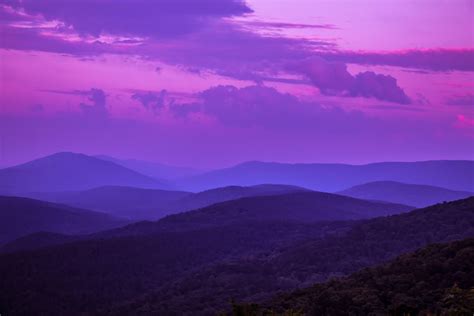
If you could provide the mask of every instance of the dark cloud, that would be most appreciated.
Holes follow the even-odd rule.
[[[163,90],[159,92],[150,92],[152,91],[144,92],[137,92],[133,94],[132,94],[131,98],[141,103],[146,109],[151,111],[156,114],[165,106],[165,99],[167,96],[167,90]]]
[[[358,73],[349,89],[349,94],[352,96],[360,96],[368,98],[372,97],[380,100],[403,104],[410,104],[411,102],[410,98],[405,93],[397,84],[397,80],[393,77],[389,75],[377,74],[370,71]]]
[[[12,26],[9,21],[16,19],[27,20],[28,17],[0,7],[0,17],[5,16],[1,24],[0,47],[21,50],[36,50],[77,55],[81,57],[109,53],[141,56],[192,70],[211,71],[221,75],[243,80],[262,82],[264,78],[274,78],[289,61],[304,60],[314,56],[318,56],[329,62],[351,63],[367,65],[387,65],[401,67],[414,71],[474,71],[474,49],[440,49],[393,51],[394,52],[346,51],[339,50],[333,41],[299,38],[291,38],[280,35],[259,34],[258,30],[272,28],[319,28],[332,29],[334,25],[301,24],[261,21],[234,21],[223,18],[247,14],[252,11],[243,1],[233,0],[196,0],[124,1],[117,4],[111,0],[61,2],[49,0],[4,0],[3,2],[18,8],[22,8],[32,14],[41,14],[48,20],[54,19],[73,26],[77,32],[98,35],[104,32],[122,36],[141,37],[116,40],[110,44],[97,41],[69,41],[57,36],[48,36],[41,32],[41,27],[20,28]],[[71,30],[64,27],[57,27],[49,31],[67,35]],[[31,22],[37,21],[38,17],[31,15]]]
[[[47,20],[62,21],[67,26],[71,26],[80,34],[97,36],[103,34],[111,34],[125,36],[134,36],[158,38],[169,37],[186,34],[195,31],[214,19],[224,17],[239,16],[253,11],[241,0],[157,0],[125,1],[103,0],[64,1],[46,0],[5,0],[2,2],[33,15],[41,15]]]
[[[386,65],[433,71],[474,71],[474,49],[466,48],[462,49],[440,49],[410,50],[378,53],[370,52],[358,52],[346,51],[322,52],[321,56],[330,61],[337,61],[346,63],[350,63],[372,65]]]
[[[97,42],[89,43],[64,41],[60,39],[43,35],[36,31],[7,27],[1,42],[3,47],[18,49],[52,51],[62,53],[91,55],[109,52],[118,54],[131,53],[152,58],[157,58],[166,63],[178,66],[198,74],[205,70],[236,79],[252,81],[259,84],[269,81],[303,84],[307,85],[308,81],[293,78],[289,79],[279,77],[280,73],[285,73],[288,69],[288,64],[298,64],[289,67],[304,75],[325,94],[334,95],[372,97],[382,100],[406,104],[410,102],[401,88],[397,86],[396,81],[393,77],[375,74],[370,72],[358,74],[355,78],[348,73],[345,65],[338,62],[327,62],[321,58],[315,57],[309,58],[314,55],[313,48],[325,49],[331,47],[330,43],[307,41],[282,37],[263,37],[257,34],[239,29],[235,25],[223,24],[219,27],[212,27],[188,36],[186,41],[180,41],[160,49],[158,58],[155,46],[151,42],[138,47],[123,49],[118,46]],[[294,63],[295,60],[305,60],[305,62]],[[143,103],[137,94],[136,99]],[[149,95],[148,99],[154,97]]]
[[[288,37],[276,35],[263,35],[247,27],[253,23],[254,29],[269,28],[333,28],[333,25],[299,24],[259,21],[237,22],[222,18],[247,14],[252,10],[241,0],[180,0],[142,1],[136,2],[126,1],[111,5],[111,0],[93,1],[74,1],[66,4],[45,0],[28,0],[22,1],[10,0],[5,2],[15,7],[20,7],[32,14],[42,14],[47,20],[56,19],[74,27],[78,32],[96,35],[106,32],[123,36],[140,36],[147,37],[130,45],[128,40],[105,43],[98,41],[68,41],[56,36],[45,35],[39,28],[18,28],[5,23],[1,26],[0,47],[23,50],[35,50],[69,54],[85,58],[106,53],[138,56],[176,66],[198,75],[210,73],[260,84],[271,81],[295,84],[313,84],[324,94],[348,97],[365,97],[402,104],[412,103],[410,99],[392,76],[368,72],[352,75],[347,70],[346,63],[377,65],[389,65],[424,71],[474,70],[474,49],[448,49],[414,50],[380,53],[340,51],[332,41]],[[301,78],[286,78],[288,71],[302,75]],[[14,12],[5,11],[3,6],[4,15],[16,17]],[[143,97],[137,95],[134,99],[145,105]],[[160,107],[156,100],[150,100],[154,105],[155,110]],[[149,95],[148,99],[158,97]],[[54,30],[63,33],[62,29]]]
[[[345,64],[338,62],[329,62],[319,57],[315,57],[307,61],[290,65],[289,69],[293,71],[305,75],[324,95],[334,95],[348,97],[358,97],[375,98],[379,100],[392,102],[402,104],[409,104],[411,101],[402,89],[398,86],[395,78],[389,75],[377,74],[371,71],[358,73],[354,76],[348,72]]]
[[[34,28],[21,28],[3,25],[0,24],[0,48],[29,51],[40,51],[74,55],[82,58],[84,56],[94,56],[106,53],[121,53],[121,51],[116,47],[97,41],[90,43],[91,42],[73,41],[67,41],[60,38],[41,34],[40,29]]]
[[[410,107],[395,105],[375,105],[369,107],[371,108],[379,110],[397,110],[406,111],[421,112],[425,111],[423,109],[416,107]]]
[[[314,49],[324,50],[334,48],[334,44],[329,42],[313,40],[296,39],[278,36],[265,36],[240,28],[239,25],[220,21],[212,24],[198,32],[188,35],[185,41],[174,41],[168,46],[156,45],[149,43],[137,48],[138,54],[158,59],[169,64],[179,66],[184,69],[192,69],[206,70],[220,75],[242,80],[260,81],[262,77],[270,77],[283,70],[283,65],[290,61],[304,59],[314,54]],[[157,51],[159,49],[159,57]]]
[[[34,104],[29,107],[30,111],[34,113],[40,113],[44,111],[44,106],[41,104]]]
[[[41,90],[44,92],[54,93],[61,94],[74,95],[86,97],[90,103],[80,103],[79,105],[82,111],[87,117],[92,118],[102,119],[108,117],[108,112],[106,102],[107,94],[101,89],[96,88],[92,88],[89,90],[73,90],[69,91],[55,90]]]
[[[292,23],[279,22],[257,21],[242,21],[241,24],[248,26],[270,29],[319,29],[337,29],[336,25],[328,24],[314,24]]]
[[[465,94],[467,95],[463,95],[453,96],[447,99],[445,103],[448,105],[457,106],[474,106],[474,94]]]
[[[199,103],[173,103],[169,108],[169,109],[175,118],[184,119],[186,119],[189,115],[193,113],[197,113],[201,111],[201,104]]]
[[[355,112],[347,112],[337,107],[323,107],[319,104],[314,102],[304,102],[292,94],[282,93],[273,88],[259,85],[240,88],[229,85],[225,86],[221,85],[207,89],[198,94],[199,101],[188,104],[174,104],[170,109],[176,116],[185,117],[190,113],[198,112],[214,118],[225,126],[231,126],[244,128],[253,127],[258,127],[284,130],[291,129],[310,129],[317,125],[322,126],[334,124],[341,124],[341,129],[352,125],[349,120],[354,119],[360,120],[361,113]]]
[[[92,118],[103,118],[107,117],[108,113],[106,106],[106,95],[104,91],[96,88],[91,89],[86,91],[75,90],[77,94],[86,96],[91,103],[92,104],[81,103],[80,106],[85,115]]]

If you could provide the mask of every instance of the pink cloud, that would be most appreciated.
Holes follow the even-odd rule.
[[[467,128],[471,129],[474,128],[474,118],[470,118],[464,115],[460,114],[458,115],[457,116],[457,126],[461,128]]]

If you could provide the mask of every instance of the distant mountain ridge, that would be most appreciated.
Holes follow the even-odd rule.
[[[273,185],[268,184],[248,187],[234,186],[213,189],[196,193],[181,191],[176,191],[117,186],[105,186],[82,191],[50,192],[41,192],[28,194],[29,197],[99,211],[136,220],[156,220],[170,214],[187,211],[204,207],[217,203],[249,196],[270,195],[307,190],[299,187],[284,185]]]
[[[144,221],[86,236],[77,236],[76,240],[85,239],[110,238],[129,236],[140,236],[161,233],[173,233],[217,228],[254,223],[279,223],[290,226],[295,225],[303,225],[334,221],[351,221],[407,212],[413,207],[392,203],[368,201],[334,194],[311,191],[296,191],[282,194],[254,196],[244,197],[214,204],[198,209],[167,216],[157,221]],[[39,245],[59,244],[72,240],[68,237],[62,240],[61,236],[42,235],[40,234],[14,242],[8,246],[8,251],[20,248],[35,248]],[[285,186],[268,186],[281,188]]]
[[[82,191],[46,192],[29,193],[28,196],[39,199],[98,211],[135,220],[155,220],[168,214],[174,210],[170,207],[177,201],[192,193],[181,191],[177,191],[141,188],[125,186],[102,186]]]
[[[0,170],[0,193],[7,194],[14,194],[24,192],[36,192],[75,190],[84,190],[99,186],[110,185],[123,185],[150,188],[167,188],[170,186],[164,182],[141,174],[137,172],[111,162],[103,160],[82,154],[63,152],[41,158],[19,165]]]
[[[328,193],[312,191],[298,191],[289,193],[275,195],[253,196],[217,203],[198,209],[170,215],[155,222],[145,221],[132,224],[108,231],[98,233],[95,238],[107,238],[121,236],[142,235],[166,232],[178,232],[191,231],[236,225],[244,225],[248,223],[256,223],[275,222],[291,224],[308,224],[321,222],[342,221],[351,221],[407,212],[413,209],[409,206],[384,202],[369,201]]]
[[[388,202],[410,205],[417,207],[424,207],[442,202],[463,199],[474,195],[474,192],[460,191],[456,191],[434,186],[409,184],[392,181],[376,181],[352,187],[348,189],[338,192],[339,194],[362,199],[387,201]]]
[[[102,213],[81,209],[71,207],[32,199],[8,196],[0,196],[0,244],[13,240],[26,235],[38,232],[48,232],[66,234],[85,234],[110,229],[121,226],[126,225],[129,221]]]
[[[233,167],[211,171],[189,176],[193,171],[152,163],[135,160],[121,160],[107,156],[98,156],[94,157],[81,154],[62,152],[4,169],[0,169],[0,193],[15,194],[19,192],[47,191],[84,190],[109,185],[199,192],[220,187],[233,186],[252,186],[270,183],[296,186],[323,192],[338,192],[353,186],[376,181],[391,181],[414,184],[436,186],[452,190],[474,192],[474,161],[460,160],[449,160],[410,162],[385,162],[360,165],[316,163],[298,163],[294,164],[252,161],[240,164]],[[171,180],[151,177],[145,174],[159,175],[160,172]]]
[[[184,189],[194,191],[200,191],[211,188],[232,185],[241,185],[245,186],[266,183],[275,183],[295,185],[318,191],[335,192],[357,185],[375,181],[393,181],[416,184],[420,184],[444,187],[453,190],[474,191],[474,161],[460,160],[440,160],[438,161],[403,162],[385,162],[360,165],[313,163],[298,163],[294,164],[252,161],[240,164],[233,167],[212,171],[182,180],[177,184]]]
[[[160,179],[164,179],[171,180],[183,177],[196,175],[197,174],[202,173],[202,171],[195,168],[174,166],[160,163],[135,159],[121,159],[113,157],[106,155],[98,155],[94,157],[104,160],[113,162],[127,168],[152,177]]]

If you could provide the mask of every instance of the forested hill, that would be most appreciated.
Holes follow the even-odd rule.
[[[474,238],[445,244],[434,244],[410,254],[405,254],[386,264],[373,268],[367,268],[348,277],[337,279],[289,294],[283,295],[268,303],[265,308],[259,309],[255,306],[248,306],[235,307],[245,315],[270,314],[270,311],[282,312],[292,310],[305,315],[472,315],[474,308]]]
[[[291,222],[237,222],[224,226],[217,226],[194,230],[162,232],[85,240],[37,250],[0,255],[0,313],[8,315],[103,315],[213,315],[228,308],[231,299],[241,302],[265,302],[278,293],[291,291],[325,281],[335,276],[344,276],[362,269],[389,261],[404,253],[410,252],[433,243],[446,242],[474,237],[474,198],[440,204],[403,214],[354,222],[348,226],[343,223],[306,224]],[[427,271],[438,273],[436,269]]]

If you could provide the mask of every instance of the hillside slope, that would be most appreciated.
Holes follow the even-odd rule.
[[[83,190],[106,185],[115,185],[132,186],[148,188],[166,188],[169,186],[163,182],[141,174],[111,162],[102,160],[82,154],[63,152],[41,158],[19,165],[0,170],[0,193],[7,195],[11,195],[20,193],[77,190]]]
[[[277,221],[236,222],[228,225],[175,232],[151,231],[147,234],[105,236],[92,240],[80,241],[34,251],[0,255],[0,302],[10,314],[36,314],[41,313],[77,315],[81,314],[122,315],[137,313],[165,315],[205,315],[214,314],[227,308],[230,300],[261,302],[281,291],[289,291],[305,285],[323,281],[332,276],[345,275],[368,266],[381,263],[403,253],[425,246],[429,243],[450,241],[474,236],[474,198],[437,205],[403,214],[357,222],[307,224]]]
[[[29,196],[35,198],[103,212],[135,220],[156,220],[170,214],[201,208],[217,203],[244,197],[279,194],[288,192],[301,191],[305,189],[296,187],[283,185],[258,185],[260,186],[245,187],[233,186],[214,189],[197,193],[177,191],[138,188],[134,187],[114,186],[105,186],[82,191],[52,192],[40,192],[27,194]]]
[[[194,229],[202,227],[215,226],[222,226],[240,222],[253,221],[271,221],[300,222],[304,223],[327,221],[355,220],[406,212],[412,209],[408,206],[390,203],[361,200],[334,194],[312,191],[301,191],[270,196],[262,196],[248,197],[215,204],[204,208],[179,214],[171,215],[162,219],[159,224],[165,227],[174,227],[181,229],[188,226]]]
[[[191,192],[151,189],[123,186],[102,186],[96,188],[80,191],[52,192],[40,192],[28,194],[29,196],[43,200],[99,211],[118,216],[135,220],[155,220],[174,212],[174,205],[182,198],[192,194]]]
[[[42,201],[25,198],[5,196],[0,196],[0,244],[13,240],[22,236],[38,232],[49,232],[67,234],[85,234],[113,228],[127,224],[128,221],[105,214]]]
[[[160,163],[153,162],[134,159],[120,159],[113,157],[105,155],[99,155],[94,157],[104,160],[110,161],[127,168],[149,176],[154,178],[172,180],[178,178],[195,175],[201,172],[199,170],[187,167],[183,167],[168,165]]]
[[[114,307],[109,315],[121,315],[146,307],[150,313],[163,314],[190,314],[196,311],[207,311],[199,314],[206,315],[214,314],[227,310],[231,299],[241,302],[262,302],[283,291],[287,292],[298,288],[310,286],[315,283],[324,282],[333,277],[344,276],[364,268],[388,261],[401,254],[413,251],[431,243],[444,242],[474,237],[474,198],[471,198],[417,210],[404,214],[367,220],[357,223],[348,229],[336,234],[330,234],[323,238],[285,245],[277,251],[260,256],[219,262],[188,274],[184,277],[134,300],[128,303],[121,303]]]
[[[377,200],[410,205],[417,207],[424,207],[446,201],[450,201],[467,198],[474,195],[474,192],[460,191],[456,191],[434,186],[409,184],[392,181],[376,181],[352,187],[348,189],[338,192],[339,194],[349,196],[356,198],[372,200]]]
[[[301,224],[350,220],[350,221],[406,212],[413,208],[407,206],[382,202],[367,201],[328,193],[309,191],[295,191],[290,193],[247,197],[214,204],[203,208],[167,216],[157,221],[144,221],[90,235],[77,236],[77,239],[88,239],[146,235],[155,233],[187,231],[252,223],[278,222],[290,224]],[[30,238],[25,237],[18,241],[14,241],[3,247],[1,251],[13,251],[17,249],[34,249],[40,246],[51,244],[61,244],[61,236],[55,236],[53,240],[49,235],[36,234]],[[232,193],[229,197],[238,194],[258,194],[258,192],[279,192],[283,189],[287,190],[287,186],[267,185],[262,187],[258,186],[256,192],[254,187],[247,188],[237,187],[231,187],[203,192],[204,201],[209,201],[209,194],[215,200],[214,194],[218,193],[218,197],[226,197],[219,192],[222,190]],[[201,203],[202,199],[200,193],[189,196],[192,198],[197,197],[196,201]],[[63,242],[70,242],[72,238],[66,237]],[[117,197],[119,206],[122,198]],[[288,189],[295,190],[293,186]]]
[[[380,315],[384,314],[399,315],[470,315],[474,310],[474,238],[445,244],[435,244],[412,253],[403,255],[381,266],[365,269],[348,277],[335,280],[276,298],[266,306],[267,313],[271,310],[281,312],[288,310],[300,311],[309,315]]]

